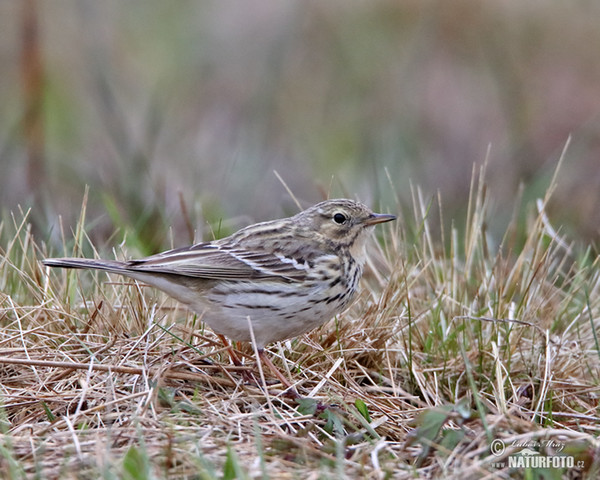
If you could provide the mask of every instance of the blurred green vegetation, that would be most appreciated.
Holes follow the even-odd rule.
[[[159,1],[30,0],[0,3],[0,202],[5,213],[19,205],[31,206],[34,224],[58,244],[58,215],[67,231],[76,224],[86,184],[90,186],[88,214],[97,243],[130,230],[146,254],[167,246],[169,226],[176,244],[188,243],[190,223],[202,239],[252,222],[296,212],[296,207],[272,171],[277,170],[297,197],[308,206],[328,195],[357,197],[377,208],[396,208],[396,194],[407,211],[411,209],[411,184],[420,185],[427,196],[441,195],[445,222],[465,220],[472,167],[488,159],[489,195],[497,224],[488,226],[493,234],[505,230],[523,183],[525,200],[542,196],[569,135],[572,140],[549,213],[553,223],[576,238],[598,239],[600,220],[600,120],[599,2],[481,2],[473,0],[287,2],[251,1]],[[41,122],[43,135],[30,134],[35,121]],[[27,38],[37,57],[26,53]],[[32,41],[25,32],[37,31]]]

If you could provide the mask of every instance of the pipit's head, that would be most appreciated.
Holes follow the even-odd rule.
[[[305,225],[325,242],[329,242],[340,247],[350,248],[358,253],[364,248],[364,243],[368,235],[376,224],[390,221],[396,219],[394,215],[374,213],[366,206],[358,202],[346,199],[334,199],[319,203],[298,214],[294,218],[296,224]]]

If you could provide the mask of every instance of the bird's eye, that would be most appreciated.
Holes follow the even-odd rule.
[[[334,222],[341,225],[342,224],[344,224],[347,220],[348,219],[347,216],[342,213],[336,213],[333,217]]]

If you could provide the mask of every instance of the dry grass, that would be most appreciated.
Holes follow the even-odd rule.
[[[474,184],[466,228],[456,227],[435,239],[427,216],[431,207],[414,191],[414,216],[386,229],[373,253],[360,298],[346,314],[303,337],[269,347],[275,362],[293,380],[304,399],[299,403],[283,395],[282,389],[267,375],[268,386],[245,383],[239,368],[232,366],[221,342],[194,316],[152,289],[101,274],[66,271],[47,272],[38,261],[50,252],[29,233],[26,214],[20,213],[0,224],[0,234],[6,241],[0,251],[0,343],[1,415],[0,474],[1,478],[364,478],[561,478],[595,478],[599,471],[598,445],[600,353],[596,332],[600,318],[600,260],[565,243],[552,228],[541,200],[531,218],[524,243],[518,245],[512,224],[500,246],[493,245],[485,230],[488,207],[482,178]],[[508,458],[527,446],[547,456],[567,455],[575,460],[575,470],[509,469]],[[249,369],[255,373],[252,346],[238,345]],[[494,440],[502,439],[508,448],[501,456],[493,456]],[[78,230],[76,254],[85,242],[83,217]]]

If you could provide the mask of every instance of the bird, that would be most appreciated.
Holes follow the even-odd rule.
[[[362,203],[347,199],[331,199],[319,203],[290,217],[253,224],[223,238],[174,249],[143,258],[124,261],[83,258],[46,258],[42,263],[49,267],[102,270],[127,277],[159,289],[201,315],[202,320],[218,335],[236,341],[254,341],[260,357],[284,384],[291,386],[263,352],[268,344],[298,336],[322,325],[348,308],[356,294],[366,258],[365,248],[369,235],[377,224],[396,220],[396,215],[376,213]]]

